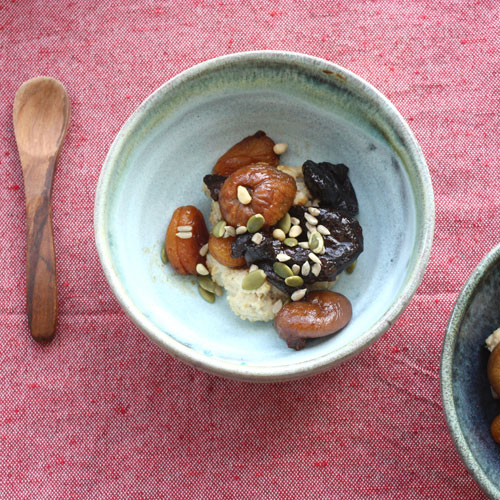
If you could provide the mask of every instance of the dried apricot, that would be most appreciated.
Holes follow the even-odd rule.
[[[241,267],[246,265],[246,261],[244,257],[235,258],[231,256],[231,252],[232,244],[236,238],[235,237],[219,238],[210,233],[208,245],[208,252],[221,264],[228,267],[233,268]]]
[[[289,347],[298,350],[306,346],[306,338],[316,338],[326,336],[337,332],[348,324],[352,316],[352,307],[350,302],[344,295],[330,291],[316,291],[308,294],[304,300],[299,302],[290,302],[281,309],[274,319],[274,326],[280,337],[284,339]]]
[[[167,231],[165,243],[168,259],[175,271],[181,274],[189,274],[196,275],[196,265],[200,263],[205,264],[205,257],[200,256],[200,250],[202,246],[208,242],[209,234],[202,214],[195,206],[184,206],[176,209],[173,214]]]
[[[219,203],[223,218],[232,226],[246,225],[249,218],[256,214],[261,214],[265,220],[265,227],[269,227],[277,223],[287,212],[292,205],[296,191],[296,183],[292,177],[270,166],[259,164],[252,164],[239,169],[227,178],[222,187],[219,194]],[[251,197],[250,203],[244,204],[238,199],[238,186],[245,187]]]
[[[276,167],[279,163],[279,157],[274,153],[273,148],[275,144],[273,140],[266,135],[264,131],[257,131],[254,135],[246,137],[244,139],[233,146],[217,160],[212,172],[219,175],[228,176],[235,172],[238,169],[247,165],[255,163],[263,163]]]

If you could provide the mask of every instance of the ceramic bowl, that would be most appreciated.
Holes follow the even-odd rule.
[[[487,364],[489,353],[484,346],[485,339],[500,325],[500,244],[488,254],[471,275],[460,294],[452,312],[447,328],[442,351],[440,380],[443,405],[448,425],[455,445],[467,467],[478,483],[491,498],[500,499],[500,446],[492,440],[489,429],[491,422],[500,412],[500,401],[492,399],[487,374]]]
[[[310,375],[346,359],[373,343],[397,318],[411,298],[424,273],[431,246],[434,223],[433,195],[428,169],[416,139],[395,107],[369,84],[347,70],[329,62],[301,54],[267,51],[233,54],[199,64],[167,82],[144,101],[123,126],[110,148],[100,178],[95,201],[95,236],[103,270],[120,304],[136,325],[158,345],[189,364],[228,377],[257,381],[275,381]],[[224,297],[209,305],[199,297],[193,278],[176,275],[170,267],[161,265],[160,251],[169,220],[176,207],[193,203],[208,216],[210,203],[201,190],[203,176],[210,171],[217,158],[233,144],[261,129],[276,141],[289,143],[289,149],[281,158],[282,163],[299,166],[307,159],[347,164],[360,206],[359,220],[363,228],[365,247],[354,273],[341,275],[335,289],[348,297],[353,305],[353,317],[349,325],[336,335],[314,341],[301,351],[290,350],[275,332],[271,323],[242,321],[231,312]]]

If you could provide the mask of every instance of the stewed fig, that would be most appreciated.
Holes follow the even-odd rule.
[[[175,271],[180,274],[188,274],[197,275],[196,268],[198,263],[205,264],[205,258],[200,255],[200,248],[208,242],[209,234],[202,214],[195,206],[184,206],[176,209],[173,214],[167,231],[165,245],[168,259]]]
[[[252,164],[239,169],[227,178],[222,187],[219,194],[219,203],[223,218],[232,226],[245,225],[251,216],[261,214],[265,220],[265,227],[269,227],[275,224],[286,214],[293,203],[296,191],[296,183],[292,177],[270,166],[259,164]],[[238,187],[243,187],[250,196],[250,201],[243,204],[238,195]]]
[[[212,172],[219,175],[228,176],[240,168],[253,163],[264,163],[274,167],[279,164],[279,157],[274,153],[273,148],[275,144],[273,140],[266,135],[264,131],[257,131],[254,135],[246,137],[244,139],[233,146],[217,160]]]
[[[299,350],[305,347],[306,339],[323,337],[337,332],[348,324],[352,316],[352,307],[350,302],[344,295],[334,292],[326,291],[315,291],[308,294],[303,301],[291,302],[284,306],[274,318],[274,326],[280,337],[285,340],[289,348]]]

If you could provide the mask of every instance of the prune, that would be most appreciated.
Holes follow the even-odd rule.
[[[339,210],[353,216],[358,213],[358,203],[354,189],[348,177],[348,167],[343,164],[333,164],[326,162],[316,163],[308,159],[302,166],[305,184],[313,197],[319,199],[321,206]]]
[[[303,301],[289,303],[280,310],[274,319],[274,326],[280,337],[286,341],[288,347],[297,350],[304,348],[306,344],[306,339],[323,337],[337,332],[348,324],[352,316],[352,307],[350,302],[344,295],[330,291],[317,291],[308,293]]]
[[[167,231],[165,245],[169,262],[177,273],[197,275],[196,266],[199,263],[205,264],[205,257],[200,256],[199,252],[202,246],[208,242],[209,234],[202,214],[195,206],[184,206],[176,209],[173,214]],[[180,237],[177,235],[183,233],[188,237]],[[179,232],[178,228],[182,228],[187,230]]]
[[[323,235],[325,253],[317,255],[321,264],[321,270],[316,277],[312,272],[303,277],[305,286],[318,281],[333,281],[339,273],[346,269],[363,252],[363,236],[361,227],[356,219],[336,210],[320,208],[317,218],[320,224],[329,230],[330,235]],[[232,246],[232,257],[239,257],[244,256],[248,265],[255,263],[266,272],[269,281],[279,289],[290,295],[297,289],[286,285],[283,279],[274,272],[273,265],[277,260],[277,255],[283,253],[291,257],[286,263],[290,268],[294,264],[301,266],[308,260],[312,266],[314,264],[309,258],[310,250],[299,246],[289,247],[277,239],[273,238],[271,230],[262,232],[263,238],[261,244],[255,244],[251,239],[251,235],[246,234],[237,236]],[[300,206],[292,206],[289,211],[290,215],[299,219],[303,231],[297,238],[299,243],[307,241],[307,230],[305,216],[307,208]]]
[[[218,174],[209,174],[204,176],[203,181],[207,187],[210,193],[211,198],[215,201],[218,201],[220,190],[226,179],[226,177]]]
[[[227,178],[222,187],[219,194],[219,203],[222,216],[231,226],[246,225],[249,218],[256,214],[261,214],[265,220],[265,228],[274,225],[286,214],[293,202],[296,191],[295,180],[290,176],[281,172],[275,168],[260,164],[244,166]],[[237,196],[238,186],[242,186],[247,189],[252,199],[249,204],[242,204]]]
[[[274,167],[279,164],[279,157],[274,153],[273,148],[275,144],[273,140],[266,135],[264,131],[258,131],[253,135],[245,138],[233,146],[218,159],[212,171],[213,174],[219,174],[225,176],[229,176],[240,168],[250,164],[259,163],[264,163]]]

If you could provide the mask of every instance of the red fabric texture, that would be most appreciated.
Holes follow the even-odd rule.
[[[439,366],[442,338],[454,302],[469,273],[499,240],[500,212],[500,105],[498,89],[500,66],[500,3],[490,0],[464,1],[336,1],[262,0],[110,1],[0,0],[0,499],[365,499],[473,499],[486,498],[462,464],[447,430],[440,401]],[[209,375],[183,364],[153,345],[127,318],[112,295],[99,264],[93,236],[94,194],[100,170],[113,138],[132,111],[162,83],[192,65],[215,56],[254,49],[276,49],[303,52],[338,63],[360,75],[388,96],[409,122],[428,161],[436,198],[436,234],[428,270],[413,300],[394,326],[374,345],[350,361],[323,374],[296,382],[260,385],[231,381]],[[23,182],[12,126],[12,101],[21,82],[38,75],[50,75],[64,82],[72,102],[72,120],[55,175],[53,209],[60,301],[58,332],[53,343],[43,347],[30,340],[25,309],[25,219]]]

